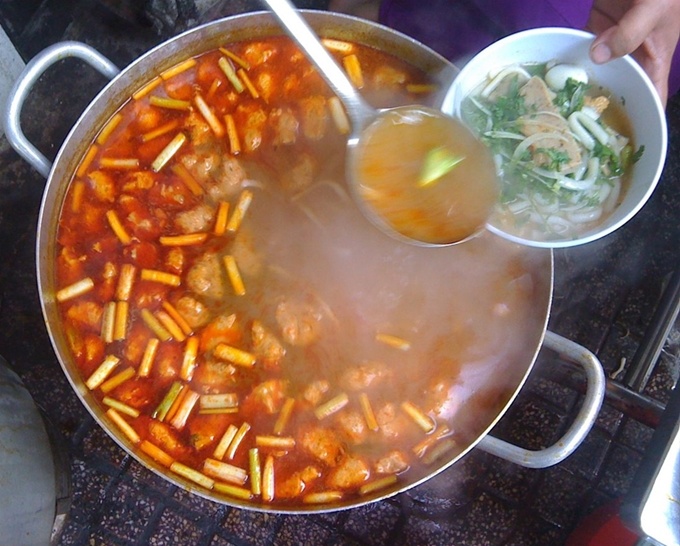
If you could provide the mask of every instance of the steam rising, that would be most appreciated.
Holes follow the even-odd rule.
[[[315,361],[315,372],[336,381],[346,368],[368,361],[384,362],[392,372],[389,394],[396,401],[414,399],[425,411],[469,430],[457,430],[465,436],[478,434],[488,426],[523,378],[537,348],[547,310],[550,270],[546,252],[518,247],[488,233],[455,247],[423,248],[398,242],[381,233],[366,220],[340,185],[322,182],[293,198],[267,190],[256,190],[250,218],[254,240],[253,246],[262,256],[270,280],[260,286],[262,302],[275,302],[283,296],[276,291],[283,286],[301,298],[310,296],[324,315],[324,335],[320,341],[323,357]],[[411,342],[411,349],[403,352],[376,343],[375,333],[389,333]],[[310,373],[308,361],[301,366],[300,374]],[[459,410],[472,402],[471,412]]]

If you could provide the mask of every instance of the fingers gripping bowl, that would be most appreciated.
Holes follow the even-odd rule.
[[[442,110],[465,120],[494,151],[502,183],[501,200],[487,225],[489,231],[513,241],[532,246],[558,248],[588,243],[611,233],[632,218],[650,197],[662,173],[667,147],[667,131],[664,110],[652,83],[637,63],[629,55],[600,66],[590,62],[588,52],[594,36],[586,32],[564,28],[539,28],[513,34],[496,42],[475,56],[463,67],[444,99]]]

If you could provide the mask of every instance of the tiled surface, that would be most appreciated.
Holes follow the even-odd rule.
[[[476,450],[430,482],[389,500],[352,510],[317,516],[285,516],[254,513],[216,504],[178,489],[133,461],[94,423],[71,390],[54,357],[41,318],[34,272],[35,229],[43,184],[40,176],[15,155],[4,139],[0,143],[0,315],[0,352],[18,371],[33,395],[66,440],[73,481],[72,507],[59,544],[85,546],[176,545],[411,545],[440,544],[526,546],[561,545],[583,515],[625,493],[653,431],[612,408],[604,407],[592,432],[573,456],[559,466],[545,470],[527,470]],[[620,231],[585,248],[556,252],[556,287],[550,328],[596,351],[608,373],[617,369],[623,357],[630,363],[649,322],[666,277],[680,260],[680,101],[676,97],[669,107],[671,142],[668,164],[659,188],[643,211]],[[542,354],[537,370],[494,433],[530,448],[545,445],[557,438],[577,409],[582,395],[551,379],[552,355]],[[52,158],[69,127],[103,82],[77,63],[64,63],[63,69],[47,75],[36,88],[25,115],[26,133]],[[58,39],[46,32],[43,42],[33,40],[25,51],[61,38],[87,40],[122,67],[161,39],[152,26],[141,25],[113,9],[125,7],[125,2],[82,0],[76,18],[62,13]],[[664,401],[677,376],[679,342],[670,343],[649,385],[649,394]],[[15,27],[14,35],[35,38],[38,21],[33,20],[23,31]],[[233,2],[234,9],[245,9],[253,3]],[[42,4],[48,11],[59,3],[54,0]],[[0,14],[11,6],[11,2],[0,5]]]

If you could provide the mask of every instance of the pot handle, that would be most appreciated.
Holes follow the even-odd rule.
[[[49,176],[52,164],[25,136],[21,127],[20,117],[24,102],[33,86],[39,78],[52,64],[69,57],[79,58],[106,77],[112,79],[120,72],[119,68],[96,50],[83,43],[72,41],[65,41],[49,46],[33,58],[25,67],[10,92],[4,115],[4,128],[7,139],[13,148],[45,178]]]
[[[477,445],[480,449],[524,467],[531,468],[546,468],[560,462],[573,453],[585,438],[593,425],[604,399],[605,391],[605,376],[600,362],[594,354],[584,347],[553,332],[547,331],[543,342],[544,346],[555,351],[567,360],[580,365],[585,370],[587,381],[587,387],[582,406],[569,429],[556,443],[549,447],[538,451],[528,450],[517,446],[489,435],[485,436]]]

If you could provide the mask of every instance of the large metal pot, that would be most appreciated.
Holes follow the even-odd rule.
[[[39,220],[37,240],[37,271],[43,314],[57,356],[65,373],[82,402],[113,439],[150,469],[172,482],[207,498],[236,506],[269,511],[317,512],[356,506],[398,493],[432,477],[455,462],[475,446],[524,466],[534,468],[547,467],[564,459],[577,447],[591,428],[604,397],[604,377],[598,359],[585,348],[546,330],[552,293],[553,268],[551,251],[525,249],[532,253],[533,275],[537,283],[533,303],[532,330],[525,343],[517,369],[512,372],[512,387],[503,397],[501,406],[463,450],[435,465],[427,475],[418,475],[395,488],[367,497],[332,506],[310,506],[303,508],[274,508],[233,499],[208,491],[198,490],[193,483],[173,474],[142,454],[109,422],[94,397],[85,386],[71,358],[58,319],[55,298],[54,262],[58,216],[70,178],[87,147],[103,124],[153,73],[157,73],[188,57],[217,47],[225,42],[282,33],[273,19],[268,13],[250,13],[213,22],[186,32],[153,49],[122,71],[94,50],[83,44],[66,42],[48,48],[29,63],[12,92],[5,120],[6,134],[13,147],[47,179]],[[573,425],[555,445],[540,451],[529,451],[492,437],[487,434],[503,414],[525,382],[542,345],[560,353],[564,359],[578,363],[584,368],[588,379],[588,388],[583,405]],[[111,80],[84,112],[68,136],[52,165],[23,135],[19,119],[23,102],[36,80],[50,65],[67,56],[79,57]],[[306,12],[307,19],[320,35],[355,41],[388,51],[424,70],[449,79],[457,71],[445,59],[416,41],[384,27],[360,19],[324,12]]]

